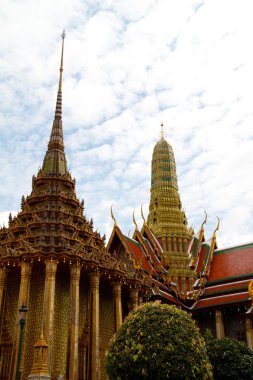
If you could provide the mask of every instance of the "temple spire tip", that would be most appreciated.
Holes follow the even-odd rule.
[[[161,140],[165,139],[164,138],[164,126],[163,122],[161,122],[160,137]]]

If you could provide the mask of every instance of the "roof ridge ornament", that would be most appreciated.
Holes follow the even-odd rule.
[[[141,215],[144,222],[145,225],[146,223],[146,222],[143,212],[143,203],[141,206]]]
[[[114,227],[118,226],[117,225],[117,223],[115,217],[113,213],[112,207],[114,206],[112,204],[111,206],[111,210],[110,208],[111,214],[111,216],[114,222]]]
[[[138,230],[138,226],[136,222],[135,215],[135,210],[133,210],[133,223],[135,224],[136,228],[136,230]]]
[[[201,226],[202,229],[204,225],[205,224],[207,223],[207,213],[204,209],[205,217],[205,218]]]
[[[214,235],[219,229],[220,225],[220,219],[217,215],[217,218],[218,222],[216,227],[214,231]]]

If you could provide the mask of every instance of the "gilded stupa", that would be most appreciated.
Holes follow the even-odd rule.
[[[151,169],[151,191],[149,209],[149,213],[147,223],[160,243],[163,249],[164,265],[168,272],[167,276],[169,280],[175,283],[179,291],[183,294],[192,289],[196,278],[196,273],[189,268],[190,258],[188,252],[188,247],[193,235],[193,231],[187,227],[187,219],[181,203],[178,187],[175,160],[172,146],[168,143],[164,137],[163,125],[162,123],[160,138],[153,150]]]

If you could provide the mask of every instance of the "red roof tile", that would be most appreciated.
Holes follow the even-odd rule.
[[[236,292],[240,291],[244,289],[248,289],[249,282],[252,280],[248,279],[247,280],[237,281],[233,281],[232,283],[228,283],[210,286],[206,287],[202,295],[202,296],[206,297],[205,296],[218,294],[232,292]]]
[[[140,244],[133,240],[128,237],[124,236],[126,244],[133,254],[137,264],[141,264],[142,268],[148,273],[150,273],[154,272],[154,269],[149,262],[144,253]]]
[[[231,249],[215,251],[214,254],[211,266],[210,275],[209,274],[208,282],[216,281],[233,278],[234,277],[238,278],[247,274],[251,274],[253,271],[253,245],[248,245]]]
[[[211,298],[201,299],[196,302],[193,306],[192,308],[194,309],[198,309],[203,308],[215,306],[227,304],[231,304],[241,302],[245,302],[249,300],[249,295],[248,290],[247,292],[243,292],[235,294],[231,294],[213,297]]]

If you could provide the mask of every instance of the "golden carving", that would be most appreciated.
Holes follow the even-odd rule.
[[[34,346],[34,356],[33,365],[31,369],[30,375],[33,376],[48,376],[49,379],[48,358],[48,345],[44,339],[42,331],[41,330],[41,335],[38,341],[37,342]],[[29,380],[30,376],[28,376]]]

